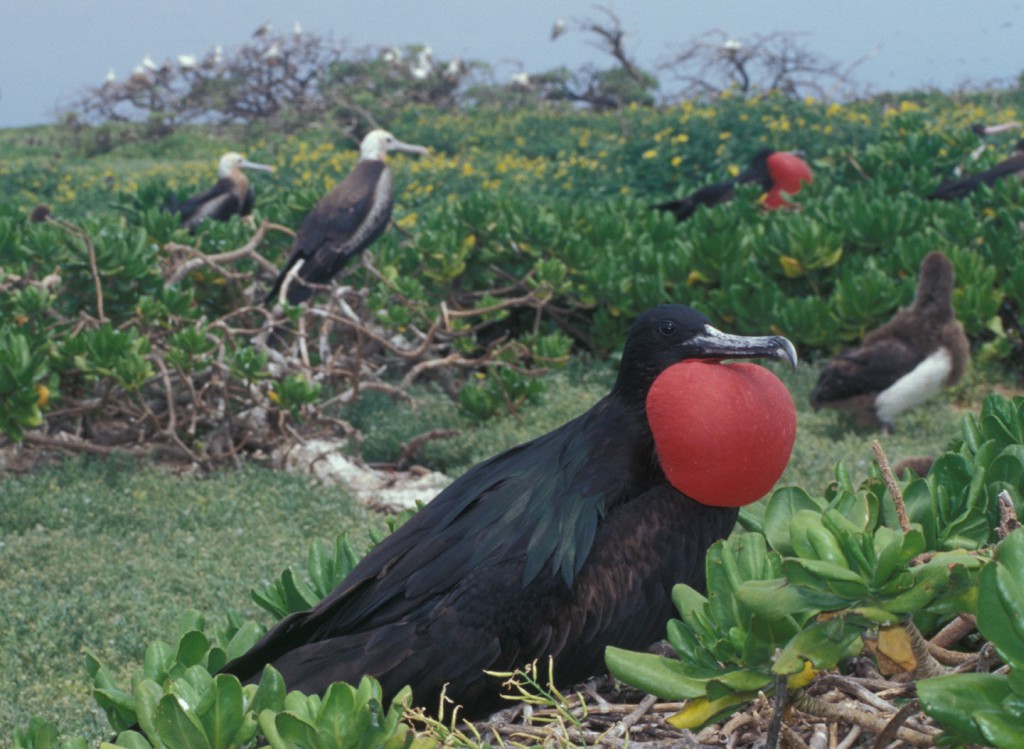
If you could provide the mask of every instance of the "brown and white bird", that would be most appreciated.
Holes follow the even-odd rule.
[[[951,301],[955,277],[952,263],[941,252],[931,252],[922,260],[915,300],[911,307],[899,311],[888,323],[866,335],[861,345],[843,352],[824,367],[810,397],[813,409],[832,408],[853,412],[860,426],[880,426],[888,432],[897,416],[921,404],[961,379],[969,362],[969,343],[962,326],[955,316]]]
[[[429,153],[427,148],[402,142],[385,130],[375,129],[361,140],[359,161],[353,171],[318,202],[302,221],[288,258],[266,299],[267,304],[274,304],[282,294],[290,304],[297,304],[309,298],[315,291],[311,284],[322,285],[328,283],[347,263],[367,248],[383,233],[389,222],[393,205],[392,177],[385,161],[386,152],[395,151],[424,155]]]
[[[275,167],[249,161],[237,152],[228,152],[221,157],[218,169],[219,180],[212,188],[183,202],[179,203],[173,194],[168,194],[165,206],[166,211],[181,213],[181,226],[187,228],[190,233],[194,233],[199,224],[208,219],[224,221],[235,215],[246,216],[251,214],[254,203],[254,192],[243,170],[248,169],[269,172],[273,172]]]

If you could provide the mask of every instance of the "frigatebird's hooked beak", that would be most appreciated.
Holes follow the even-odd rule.
[[[394,151],[401,151],[407,153],[419,155],[429,155],[429,149],[420,145],[410,144],[396,140],[389,145],[389,150]]]
[[[275,166],[252,162],[244,158],[238,165],[241,168],[267,172],[272,173],[276,171]]]
[[[797,351],[789,340],[781,336],[743,336],[724,333],[709,325],[705,325],[703,332],[686,340],[682,345],[687,349],[687,358],[709,359],[773,358],[788,362],[795,371],[798,362]]]

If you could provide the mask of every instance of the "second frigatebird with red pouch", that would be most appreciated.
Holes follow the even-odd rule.
[[[610,393],[582,415],[551,432],[472,467],[377,547],[315,608],[283,618],[256,646],[222,670],[254,683],[268,664],[280,671],[289,689],[321,694],[335,681],[357,682],[365,673],[378,679],[388,700],[404,685],[411,685],[415,704],[436,712],[443,692],[472,719],[501,707],[501,680],[484,671],[509,671],[553,656],[556,683],[568,686],[602,672],[605,646],[641,649],[660,639],[673,612],[670,589],[679,581],[703,589],[705,550],[732,530],[738,509],[698,503],[672,486],[659,460],[664,445],[653,436],[646,409],[648,392],[661,374],[685,361],[769,357],[797,363],[793,345],[782,336],[744,337],[718,332],[704,315],[681,305],[662,305],[641,315],[628,333],[616,381]],[[743,419],[772,421],[777,416],[766,406],[763,413],[745,413]],[[686,392],[681,397],[703,400],[703,392]]]
[[[761,204],[771,210],[787,205],[782,193],[793,195],[799,192],[804,182],[810,183],[813,178],[809,165],[796,153],[763,149],[755,154],[749,166],[735,178],[704,186],[685,198],[669,201],[653,206],[655,209],[671,212],[679,222],[686,220],[701,206],[709,207],[730,201],[735,197],[735,185],[740,184],[760,184],[765,194]]]

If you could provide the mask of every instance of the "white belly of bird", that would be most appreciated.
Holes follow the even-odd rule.
[[[877,396],[875,403],[875,413],[882,424],[890,424],[897,415],[922,404],[932,397],[942,388],[952,369],[952,358],[947,348],[941,348],[920,363],[915,368]]]

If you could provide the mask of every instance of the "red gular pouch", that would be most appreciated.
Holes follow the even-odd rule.
[[[795,406],[788,390],[775,375],[763,367],[747,362],[723,363],[717,360],[691,360],[673,365],[660,374],[647,393],[646,410],[661,467],[672,485],[682,493],[705,505],[736,507],[753,503],[769,492],[785,469],[793,448],[796,432]]]
[[[813,183],[813,177],[810,167],[803,159],[792,152],[773,152],[766,160],[766,165],[773,185],[761,199],[762,205],[769,210],[773,210],[784,207],[790,207],[794,205],[785,199],[785,195],[795,195],[801,190],[803,183]]]

